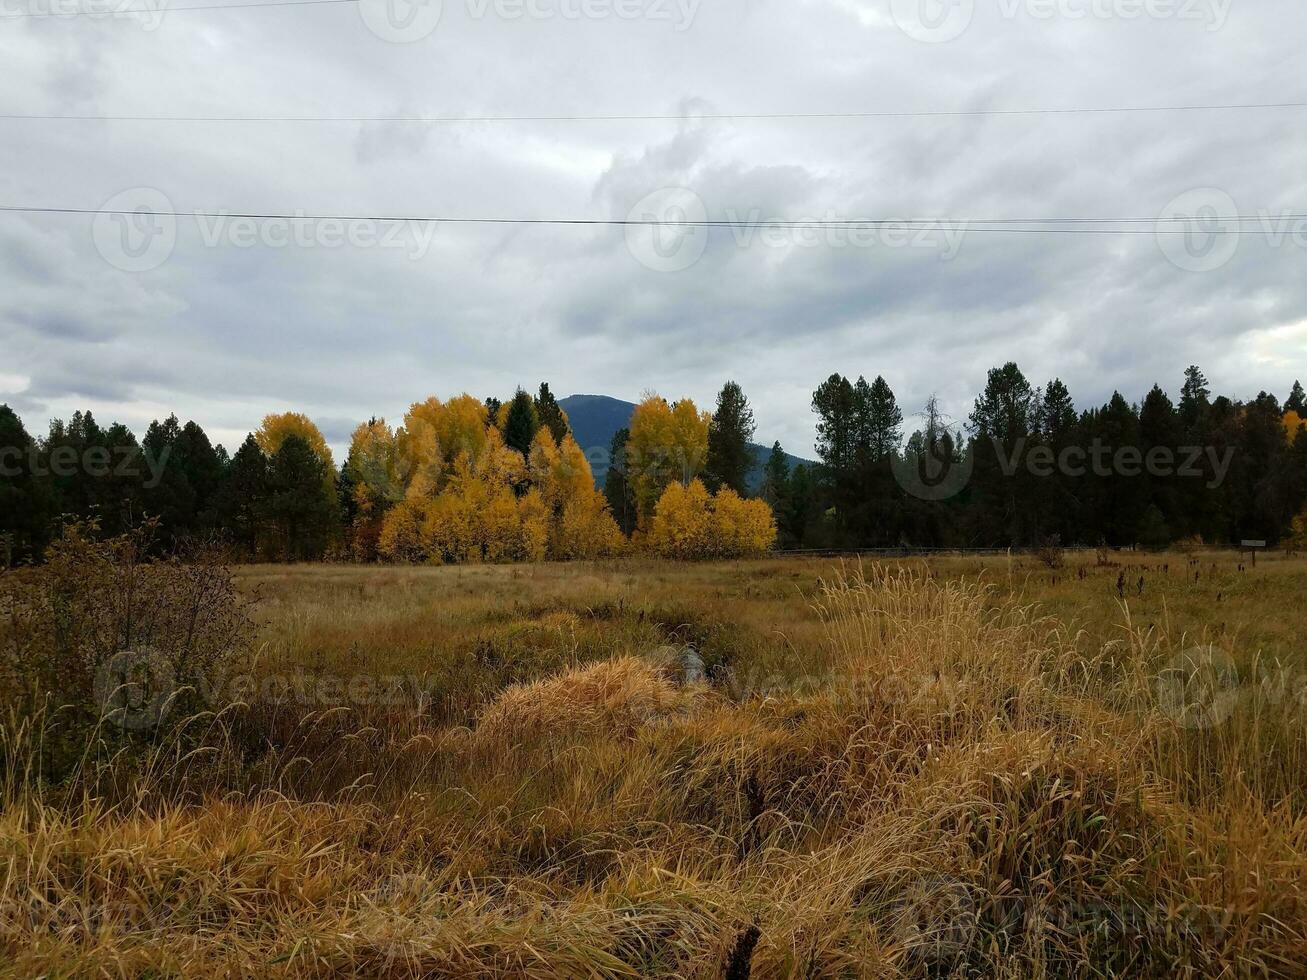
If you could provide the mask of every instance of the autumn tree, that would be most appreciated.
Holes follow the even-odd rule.
[[[700,412],[689,398],[671,405],[655,394],[650,394],[637,406],[632,415],[627,450],[627,471],[636,504],[638,526],[645,527],[653,515],[654,507],[665,489],[673,482],[687,484],[702,472],[707,458],[710,417],[707,412]]]
[[[729,487],[724,487],[715,495],[710,494],[701,480],[695,478],[687,486],[674,482],[669,485],[657,503],[648,534],[648,547],[663,557],[687,560],[714,558],[735,558],[763,554],[773,546],[777,532],[772,509],[762,500],[745,500]]]
[[[335,466],[331,451],[318,427],[305,414],[294,412],[269,414],[265,416],[260,427],[254,435],[262,451],[271,459],[281,447],[286,438],[293,435],[301,438],[322,462],[329,473]]]

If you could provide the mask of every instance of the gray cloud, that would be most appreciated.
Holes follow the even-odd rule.
[[[403,123],[89,123],[0,121],[0,203],[96,207],[127,187],[157,187],[179,209],[317,213],[619,218],[649,193],[672,186],[694,189],[713,218],[894,217],[1153,216],[1191,188],[1220,187],[1245,211],[1307,208],[1300,111],[727,122],[698,119],[702,113],[958,109],[1292,101],[1300,97],[1298,40],[1307,28],[1307,9],[1235,2],[1220,31],[1181,21],[1005,18],[983,3],[965,34],[945,44],[918,43],[895,28],[888,0],[735,0],[701,5],[688,31],[652,21],[503,21],[449,0],[433,35],[408,46],[380,41],[349,6],[166,14],[158,30],[97,18],[22,23],[0,33],[0,60],[9,68],[0,113],[397,116],[687,113],[687,121],[418,125]],[[1105,401],[1114,388],[1137,400],[1155,380],[1175,393],[1183,366],[1198,361],[1218,388],[1244,398],[1307,374],[1307,248],[1250,234],[1221,269],[1193,274],[1170,264],[1153,237],[969,234],[948,262],[935,247],[740,244],[729,230],[713,230],[700,260],[681,273],[654,272],[633,259],[622,228],[441,225],[424,247],[410,228],[395,247],[244,245],[183,219],[169,260],[145,273],[120,272],[97,254],[86,217],[0,214],[0,341],[7,373],[30,381],[10,402],[41,416],[85,406],[138,427],[168,410],[199,420],[230,445],[270,410],[306,410],[339,448],[357,419],[400,416],[409,403],[435,393],[509,394],[517,383],[634,397],[647,387],[708,402],[727,375],[742,381],[756,405],[761,437],[811,451],[810,389],[831,372],[887,376],[908,413],[937,391],[947,412],[963,418],[989,367],[1015,357],[1036,384],[1060,375],[1083,407]]]

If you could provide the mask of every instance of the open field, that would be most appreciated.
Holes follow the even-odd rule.
[[[1026,556],[847,563],[801,558],[700,565],[644,561],[448,568],[245,566],[235,576],[259,626],[257,646],[205,691],[220,716],[196,719],[199,746],[180,737],[130,772],[111,759],[79,795],[62,795],[9,772],[0,822],[1,971],[9,975],[612,976],[1300,976],[1307,939],[1307,648],[1307,558],[1200,554],[1071,553],[1057,570]]]

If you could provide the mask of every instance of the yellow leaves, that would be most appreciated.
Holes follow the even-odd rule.
[[[387,515],[380,538],[379,553],[394,560],[462,563],[602,557],[620,551],[625,542],[596,486],[589,465],[575,440],[567,436],[560,450],[546,428],[537,433],[529,463],[518,452],[504,445],[500,431],[487,425],[478,439],[458,434],[474,413],[450,421],[443,416],[455,402],[442,406],[432,401],[411,411],[405,425],[426,438],[428,447],[445,445],[435,431],[474,450],[462,449],[433,481],[423,467],[410,482],[404,501]],[[478,415],[487,424],[487,413]]]
[[[405,491],[405,468],[400,457],[395,433],[382,418],[358,426],[353,434],[348,459],[355,483],[354,496],[361,514],[366,518],[403,498]]]
[[[561,505],[561,491],[555,476],[559,463],[559,452],[551,433],[547,428],[542,427],[535,435],[529,453],[528,467],[531,481],[538,488],[549,510],[557,510]]]
[[[655,394],[649,394],[636,408],[632,416],[627,451],[629,477],[635,497],[641,526],[646,526],[661,495],[674,481],[687,482],[702,472],[707,456],[710,413],[698,411],[691,399],[683,399],[672,406]]]
[[[524,560],[535,562],[542,561],[547,557],[550,534],[550,511],[539,489],[532,488],[518,500],[518,516],[521,530],[522,556]]]
[[[293,435],[302,438],[314,453],[318,456],[329,471],[334,470],[334,462],[331,451],[318,427],[304,414],[292,412],[267,415],[255,435],[255,440],[266,455],[270,457],[275,455],[287,438]]]
[[[594,559],[618,554],[624,549],[625,539],[608,509],[606,498],[591,486],[588,491],[578,494],[566,502],[558,519],[557,529],[553,539],[553,553],[556,558],[564,560],[574,559],[579,560]]]
[[[771,509],[764,501],[743,499],[731,489],[724,488],[712,498],[701,481],[695,479],[687,487],[676,483],[670,484],[657,503],[647,539],[648,546],[662,556],[677,559],[728,558],[763,554],[773,546],[776,536],[776,527]]]
[[[1283,423],[1286,433],[1286,438],[1291,444],[1295,439],[1300,427],[1307,424],[1307,419],[1302,418],[1297,412],[1289,411],[1283,415]]]

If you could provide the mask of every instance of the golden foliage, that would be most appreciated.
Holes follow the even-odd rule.
[[[305,414],[293,412],[268,414],[255,434],[256,442],[268,457],[275,455],[287,438],[294,435],[303,439],[329,470],[334,469],[334,462],[331,451],[318,427]]]
[[[354,482],[354,497],[361,516],[366,519],[403,499],[405,491],[406,474],[395,433],[384,419],[375,419],[357,426],[352,436],[348,459]]]
[[[557,447],[548,429],[542,428],[535,438],[528,459],[506,445],[483,405],[467,395],[443,404],[433,399],[412,408],[397,438],[419,463],[406,489],[403,505],[393,509],[384,521],[378,549],[382,556],[393,560],[450,563],[593,558],[619,553],[626,544],[600,492],[595,488],[592,472],[583,452],[570,435]]]
[[[762,555],[774,545],[777,531],[771,508],[763,500],[745,500],[729,488],[724,488],[714,497],[709,494],[702,482],[696,479],[686,486],[676,483],[670,485],[657,503],[647,539],[648,547],[663,557],[689,560],[719,557],[728,558]]]
[[[710,413],[699,411],[690,399],[683,399],[671,406],[657,394],[649,394],[635,409],[632,416],[627,451],[628,472],[636,502],[641,528],[646,527],[658,500],[673,481],[688,482],[702,472],[707,459]]]
[[[1297,412],[1289,411],[1283,415],[1283,423],[1286,433],[1287,440],[1291,443],[1295,440],[1299,430],[1302,426],[1307,425],[1307,419],[1302,418]]]

